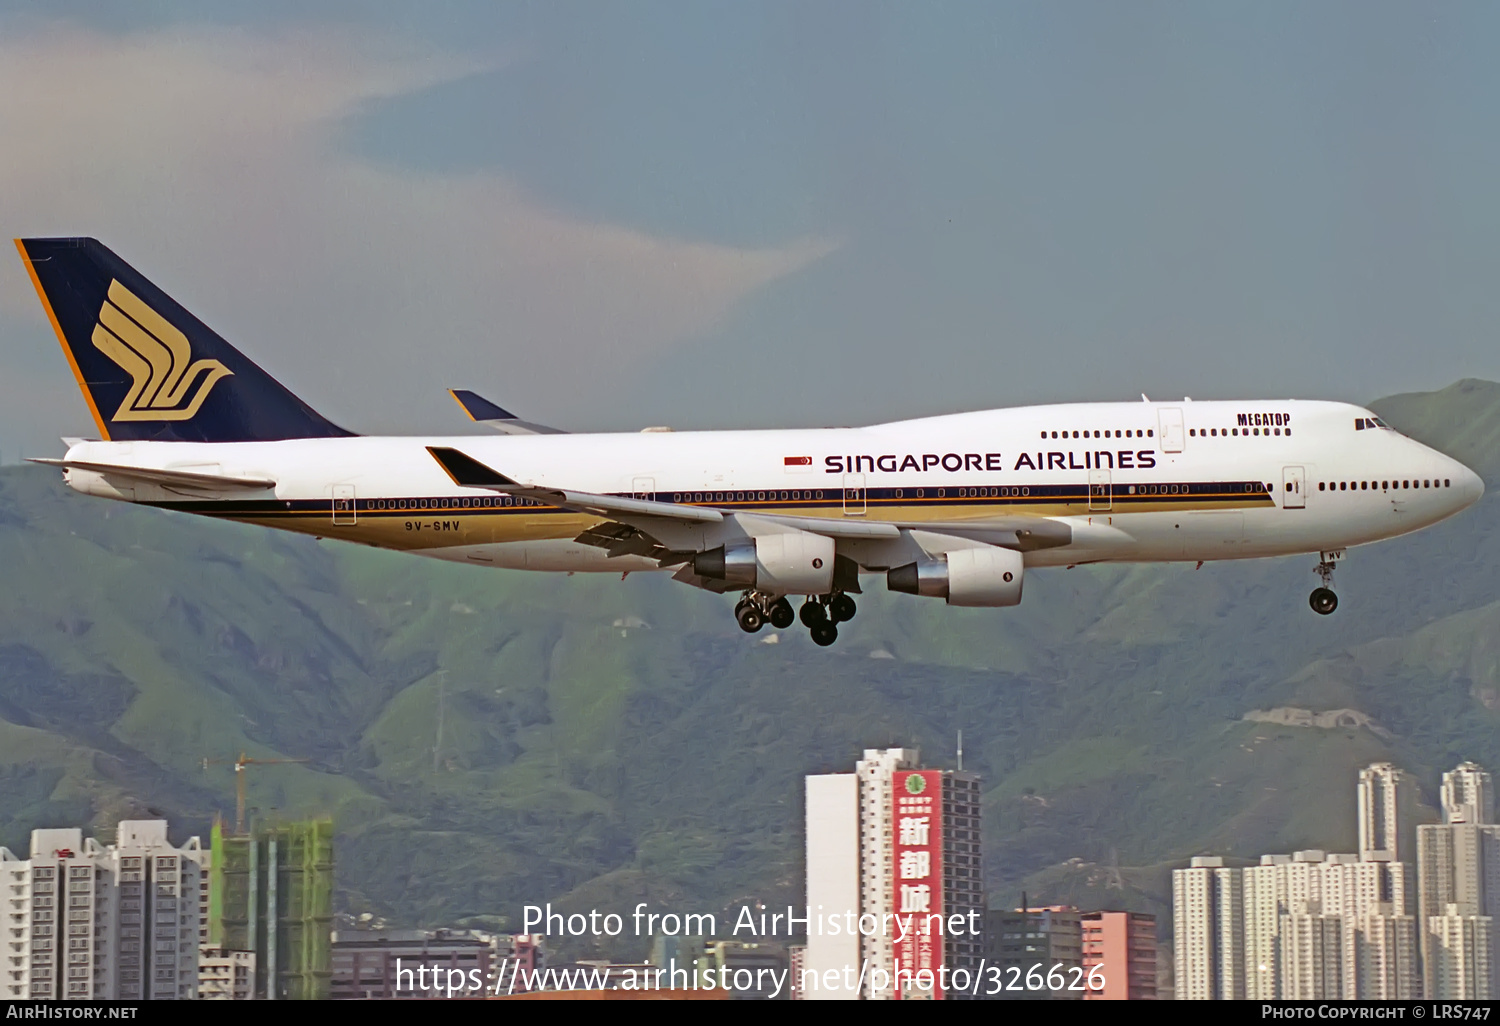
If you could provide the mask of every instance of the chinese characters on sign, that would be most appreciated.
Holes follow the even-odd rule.
[[[938,923],[943,912],[942,889],[941,811],[942,771],[922,771],[897,771],[893,777],[895,840],[893,856],[896,910],[903,918],[910,917],[904,936],[898,936],[895,945],[896,988],[899,999],[941,998],[939,965],[942,960],[942,937]]]

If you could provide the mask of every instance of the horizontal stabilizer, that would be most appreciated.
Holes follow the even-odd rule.
[[[467,389],[450,389],[449,393],[473,421],[507,434],[560,434],[567,433],[559,429],[520,419],[512,413]]]
[[[262,490],[273,489],[277,483],[271,479],[140,467],[61,459],[31,458],[28,462],[59,467],[65,470],[81,470],[119,477],[124,477],[172,488],[186,488],[215,491],[234,490]]]

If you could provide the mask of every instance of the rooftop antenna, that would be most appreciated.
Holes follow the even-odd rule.
[[[961,772],[963,769],[963,745],[962,732],[961,729],[957,731],[957,770]]]

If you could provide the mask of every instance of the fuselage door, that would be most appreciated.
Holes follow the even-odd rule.
[[[351,484],[334,484],[332,488],[332,522],[336,525],[354,525],[357,521],[356,498],[355,487]]]
[[[843,503],[843,512],[845,516],[864,516],[867,511],[867,494],[865,477],[864,473],[845,473],[844,478]]]
[[[1305,469],[1300,466],[1284,466],[1282,501],[1283,508],[1305,508]]]
[[[1159,411],[1160,440],[1162,451],[1169,453],[1183,452],[1185,434],[1183,414],[1181,408],[1164,408]]]
[[[1107,469],[1094,469],[1089,472],[1089,502],[1088,507],[1090,511],[1109,511],[1112,507],[1111,471]]]

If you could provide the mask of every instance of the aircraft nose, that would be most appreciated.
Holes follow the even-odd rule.
[[[1485,491],[1485,486],[1481,477],[1475,472],[1457,461],[1453,461],[1453,474],[1455,497],[1460,500],[1460,508],[1466,508],[1478,501]]]

